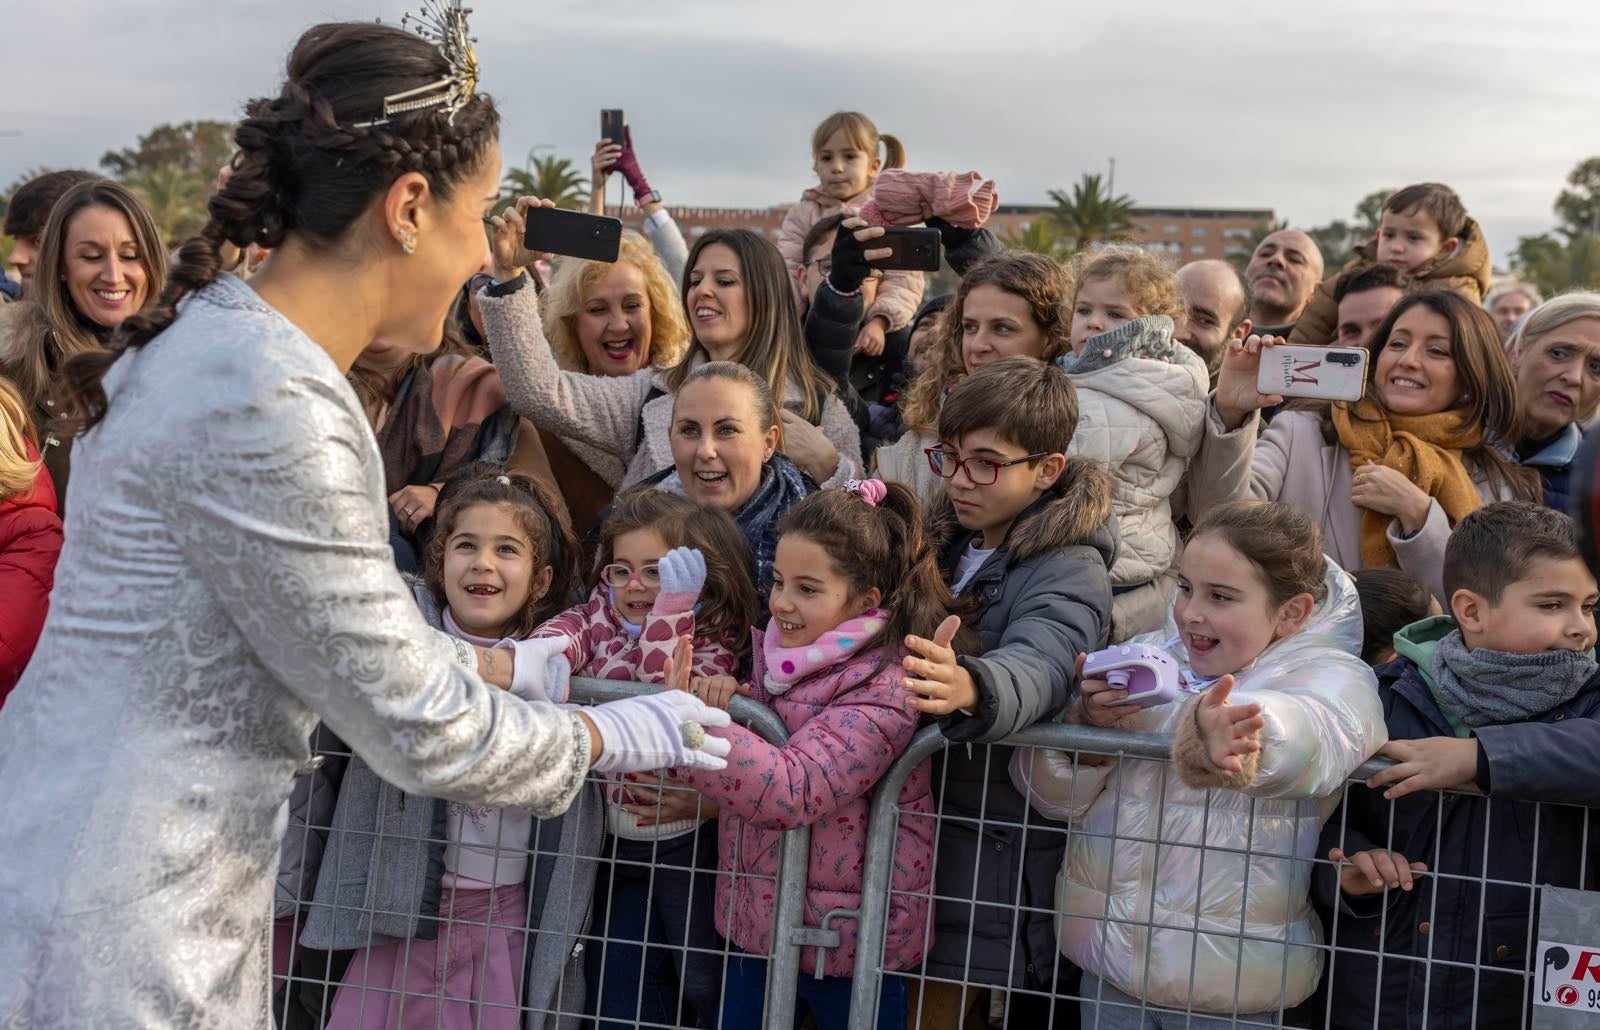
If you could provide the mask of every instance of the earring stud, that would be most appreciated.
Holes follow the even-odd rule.
[[[400,243],[403,250],[408,256],[414,254],[417,246],[417,238],[414,234],[406,233],[400,236]]]

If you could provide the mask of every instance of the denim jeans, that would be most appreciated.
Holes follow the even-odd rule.
[[[739,1030],[760,1025],[766,999],[767,959],[744,954],[735,954],[730,960],[725,976],[720,1027],[724,1030]],[[819,1030],[846,1030],[852,984],[851,978],[827,976],[821,978],[802,972],[798,982],[795,1027],[800,1028],[807,1013],[813,1017]],[[907,1023],[907,992],[905,978],[891,974],[884,974],[876,1023],[878,1030],[904,1030]]]
[[[586,946],[586,978],[590,1012],[601,1018],[600,1028],[656,1024],[711,1027],[719,1004],[724,946],[713,925],[717,835],[716,820],[702,823],[696,831],[660,841],[608,838],[595,887],[591,937]]]

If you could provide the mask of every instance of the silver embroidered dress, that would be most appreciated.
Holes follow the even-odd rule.
[[[187,301],[178,320],[151,344],[121,359],[107,378],[110,414],[76,446],[66,541],[45,632],[26,674],[0,714],[0,1027],[267,1027],[269,1019],[269,931],[275,875],[292,776],[306,760],[308,733],[319,716],[385,779],[409,792],[555,813],[573,800],[588,764],[588,736],[572,714],[488,687],[455,661],[453,647],[427,627],[392,563],[380,457],[358,402],[331,358],[240,282],[227,276]]]

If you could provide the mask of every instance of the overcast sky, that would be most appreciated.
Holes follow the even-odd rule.
[[[669,203],[764,206],[794,199],[810,183],[809,133],[820,117],[839,107],[858,108],[906,141],[913,168],[979,169],[997,180],[1003,202],[1031,202],[1116,158],[1116,188],[1143,205],[1270,207],[1299,225],[1348,216],[1355,200],[1371,190],[1436,178],[1452,184],[1485,228],[1498,265],[1519,236],[1551,225],[1550,204],[1573,164],[1600,151],[1600,5],[1588,0],[1401,0],[1319,0],[1274,4],[1233,0],[1119,0],[1097,4],[1010,0],[895,0],[818,4],[754,0],[476,0],[473,21],[486,88],[502,105],[507,162],[544,143],[586,167],[602,106],[625,107],[646,172]],[[5,73],[0,79],[0,184],[35,166],[88,166],[158,122],[235,117],[244,98],[275,91],[288,48],[306,25],[328,19],[398,19],[410,6],[400,0],[2,0]]]

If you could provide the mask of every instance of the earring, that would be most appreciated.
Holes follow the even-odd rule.
[[[408,255],[414,254],[417,246],[417,238],[415,234],[408,232],[400,234],[399,240],[403,251]]]

